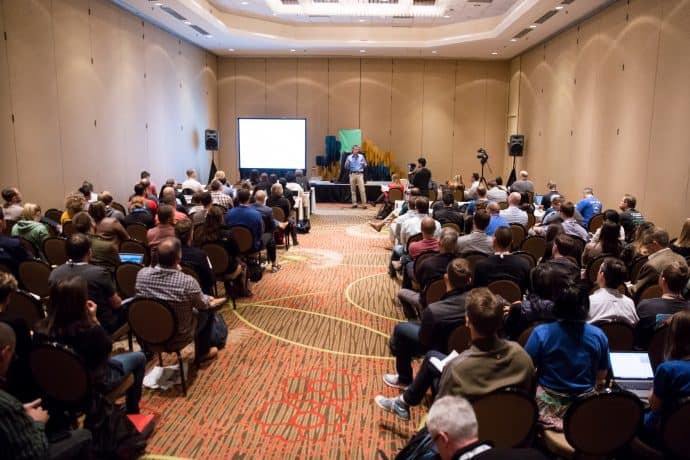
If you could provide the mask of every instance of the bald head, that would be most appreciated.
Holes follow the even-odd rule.
[[[525,170],[521,170],[519,174],[521,179],[523,180],[527,180],[528,178],[528,172]]]
[[[261,189],[260,189],[256,191],[254,195],[256,203],[265,204],[267,196],[265,191]]]
[[[487,209],[491,215],[498,215],[500,211],[500,207],[498,203],[494,202],[490,202],[487,206]]]
[[[170,237],[163,240],[158,246],[158,262],[161,267],[170,268],[175,268],[179,263],[182,257],[181,250],[181,243],[179,239],[174,237]]]
[[[521,201],[521,194],[517,192],[513,192],[509,195],[508,202],[510,206],[518,206],[520,206],[519,205]]]
[[[433,238],[436,228],[436,222],[433,218],[429,217],[424,217],[421,222],[421,232],[425,238]]]

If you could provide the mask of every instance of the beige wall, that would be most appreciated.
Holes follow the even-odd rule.
[[[207,177],[210,158],[204,147],[204,129],[217,127],[217,60],[215,56],[149,24],[105,0],[0,0],[0,23],[8,38],[0,44],[0,184],[17,186],[23,191],[26,201],[37,201],[44,207],[62,207],[64,194],[78,188],[86,178],[99,190],[110,189],[120,201],[128,197],[141,169],[149,170],[158,185],[168,177],[183,179],[185,168],[196,167],[202,177]]]
[[[648,219],[655,221],[677,235],[686,216],[690,215],[690,156],[687,139],[690,118],[690,0],[633,0],[618,2],[590,19],[516,58],[510,64],[509,119],[526,138],[526,155],[518,164],[527,168],[541,190],[549,178],[557,181],[560,190],[573,200],[580,199],[582,186],[592,185],[606,208],[616,208],[623,193],[633,193],[638,199],[638,207]]]
[[[361,128],[365,139],[370,140],[383,150],[392,150],[399,167],[415,160],[420,154],[425,156],[436,180],[444,180],[461,173],[466,182],[479,165],[475,151],[484,146],[491,153],[490,165],[496,174],[506,175],[508,164],[506,156],[508,92],[509,76],[507,62],[376,59],[308,58],[293,59],[221,58],[218,65],[219,119],[221,134],[221,166],[237,179],[237,152],[236,117],[307,117],[308,168],[315,166],[315,157],[324,153],[324,136],[331,134],[336,135],[339,129]]]

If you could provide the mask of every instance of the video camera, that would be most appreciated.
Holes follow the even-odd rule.
[[[489,156],[485,149],[480,147],[477,151],[477,159],[479,159],[482,165],[488,161]]]

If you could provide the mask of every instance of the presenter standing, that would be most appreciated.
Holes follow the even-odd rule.
[[[359,189],[363,209],[367,209],[366,202],[366,192],[364,182],[364,170],[367,165],[365,157],[360,153],[360,149],[358,145],[353,145],[352,152],[347,158],[344,165],[345,169],[349,171],[349,180],[351,192],[352,208],[357,208],[357,197],[356,190]]]

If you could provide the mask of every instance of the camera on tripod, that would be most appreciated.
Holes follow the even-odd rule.
[[[488,160],[489,156],[485,149],[481,148],[477,150],[477,159],[479,159],[482,165],[486,163]]]

